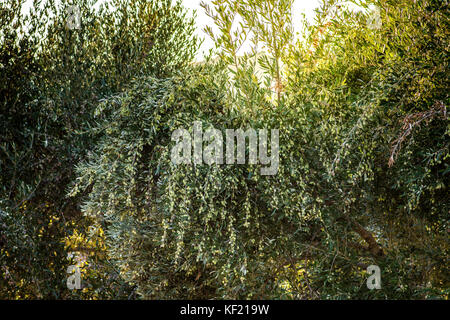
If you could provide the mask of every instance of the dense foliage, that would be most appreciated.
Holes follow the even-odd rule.
[[[2,232],[2,271],[12,285],[21,280],[27,297],[51,296],[68,297],[77,295],[63,290],[65,276],[55,271],[56,260],[64,271],[62,238],[68,243],[79,243],[101,253],[91,255],[84,278],[91,288],[80,295],[87,298],[109,297],[150,298],[349,299],[448,299],[450,274],[447,267],[449,251],[449,185],[448,58],[449,5],[447,0],[357,1],[359,12],[336,0],[323,1],[312,24],[306,22],[300,40],[292,37],[291,0],[264,0],[242,1],[219,0],[203,7],[218,27],[205,29],[217,44],[217,58],[189,65],[197,43],[190,38],[192,23],[176,7],[172,26],[148,32],[158,49],[145,59],[133,50],[136,37],[145,35],[143,19],[123,18],[136,24],[92,23],[85,39],[79,32],[90,45],[80,47],[57,42],[61,50],[74,50],[71,59],[82,47],[105,51],[99,62],[79,56],[68,65],[76,69],[88,64],[80,78],[67,78],[61,83],[44,71],[50,66],[44,49],[31,57],[15,53],[22,62],[5,70],[18,85],[7,86],[5,107],[17,100],[18,119],[37,113],[35,123],[7,122],[7,129],[29,134],[16,143],[17,133],[2,133]],[[280,129],[280,163],[276,175],[260,175],[260,164],[178,164],[171,162],[172,131],[184,127],[192,134],[194,121],[200,121],[204,130],[213,127],[224,133],[226,129]],[[367,265],[377,265],[381,268],[381,290],[370,290],[366,287]],[[58,154],[58,166],[26,167],[22,159],[49,161]],[[67,223],[61,210],[70,205],[77,212],[80,205],[84,215]],[[37,79],[16,76],[14,68],[31,67]],[[49,277],[60,283],[38,290],[33,284]],[[51,264],[47,270],[21,269],[19,259],[35,266]],[[95,12],[96,19],[109,19],[122,11],[106,11]],[[59,247],[54,260],[45,255],[51,243]],[[379,24],[367,23],[374,8],[379,14]],[[70,99],[56,91],[74,87],[74,94]],[[180,41],[177,45],[166,44],[167,32]],[[13,297],[13,289],[2,289],[1,295]],[[72,128],[64,117],[78,117]],[[244,54],[240,50],[247,42],[251,49]],[[117,59],[114,48],[125,54]],[[151,12],[158,17],[158,5]],[[100,31],[105,32],[103,37],[94,37]],[[146,1],[136,1],[136,9]],[[31,253],[17,252],[23,247]],[[1,49],[4,56],[12,50]]]
[[[24,1],[11,0],[0,3],[0,128],[0,193],[1,259],[0,296],[16,298],[58,298],[70,296],[65,283],[67,266],[72,263],[65,258],[72,245],[66,241],[68,237],[72,239],[87,233],[87,228],[92,222],[84,219],[79,209],[80,200],[66,198],[68,186],[74,179],[74,165],[85,158],[97,139],[97,132],[92,131],[94,108],[101,99],[124,89],[133,78],[145,73],[163,77],[183,68],[193,59],[198,41],[192,37],[193,19],[187,17],[183,7],[170,1],[110,1],[95,9],[95,1],[85,0],[71,2],[47,1],[34,1],[29,14],[25,10]],[[76,5],[80,10],[80,28],[70,28],[70,5]],[[103,275],[95,281],[108,283],[109,275]],[[98,289],[100,295],[109,296],[109,288]],[[113,289],[112,297],[120,294]]]

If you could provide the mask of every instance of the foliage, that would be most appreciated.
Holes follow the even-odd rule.
[[[201,298],[264,299],[448,299],[449,205],[447,187],[449,183],[448,60],[448,1],[418,0],[377,0],[357,1],[359,12],[336,0],[323,1],[312,24],[305,22],[303,38],[293,39],[290,15],[292,0],[218,1],[203,6],[219,30],[205,29],[217,44],[217,59],[207,58],[203,63],[189,64],[196,43],[182,27],[179,46],[161,44],[148,64],[133,67],[146,51],[121,50],[138,36],[149,37],[139,22],[152,20],[130,18],[137,30],[125,23],[89,25],[105,32],[103,37],[83,37],[96,40],[82,48],[102,48],[106,58],[70,60],[72,68],[88,65],[84,70],[92,82],[75,81],[78,94],[70,99],[55,94],[61,88],[71,88],[73,77],[53,83],[45,72],[36,72],[36,81],[12,76],[22,90],[12,95],[28,106],[42,106],[41,102],[60,97],[56,106],[86,106],[87,113],[80,114],[76,125],[68,126],[56,109],[43,110],[39,117],[54,116],[53,131],[38,131],[39,150],[27,155],[24,141],[18,149],[10,141],[3,150],[19,150],[16,159],[50,153],[43,139],[49,135],[52,154],[73,156],[61,166],[61,170],[75,170],[76,180],[50,166],[34,175],[20,167],[14,171],[2,163],[2,181],[17,181],[20,192],[3,189],[2,216],[8,249],[2,249],[2,258],[24,265],[32,262],[9,248],[40,248],[66,252],[81,246],[88,249],[93,268],[82,269],[91,286],[73,296],[92,299],[101,297],[159,299]],[[261,176],[260,165],[176,165],[171,161],[172,131],[184,127],[192,134],[193,121],[200,121],[204,130],[211,127],[221,130],[241,128],[280,129],[280,163],[276,176]],[[54,261],[44,272],[28,273],[8,262],[11,285],[23,279],[18,297],[48,297],[48,291],[30,286],[29,277],[46,277],[59,267]],[[70,188],[69,198],[47,191],[48,197],[34,195],[40,178],[53,181],[46,172],[59,175]],[[62,208],[58,199],[80,208],[85,216],[59,225],[58,215],[48,213]],[[374,264],[381,268],[382,290],[369,290],[366,286],[366,266]],[[8,70],[27,66],[51,70],[44,54],[38,59],[16,53],[22,63]],[[41,241],[39,234],[53,235],[44,226],[52,224],[56,230],[71,229]],[[381,25],[374,26],[367,21],[374,7],[380,14]],[[94,16],[107,20],[118,13],[103,8]],[[171,52],[181,59],[176,67],[164,59]],[[64,144],[77,151],[60,154]],[[66,117],[78,115],[73,109],[67,108]],[[51,209],[35,210],[48,202]],[[249,41],[250,51],[241,53]],[[2,295],[11,296],[12,286]],[[13,231],[25,235],[12,238]],[[154,70],[152,60],[161,62]],[[45,264],[40,257],[35,266]],[[114,31],[129,30],[129,35]],[[44,282],[31,278],[42,287]],[[120,9],[124,1],[114,3]],[[105,36],[111,45],[103,45]],[[117,59],[117,49],[123,56]]]
[[[85,234],[91,222],[81,217],[78,199],[66,199],[67,186],[75,179],[73,169],[76,163],[83,160],[97,140],[97,132],[90,130],[94,124],[92,113],[99,100],[125,88],[132,79],[142,74],[151,74],[162,77],[184,68],[194,56],[198,41],[193,36],[193,19],[187,17],[183,6],[165,1],[110,1],[96,9],[92,0],[83,0],[71,2],[47,1],[34,1],[29,13],[24,12],[24,1],[7,1],[0,3],[0,107],[0,147],[0,188],[1,210],[7,215],[0,220],[2,240],[1,256],[2,276],[11,275],[10,286],[1,286],[0,297],[62,298],[70,295],[65,287],[66,271],[69,262],[62,242],[76,230]],[[69,5],[77,5],[80,10],[81,24],[79,29],[69,29]],[[59,220],[50,239],[38,237],[39,225],[46,230],[56,216]],[[27,259],[34,266],[20,267],[21,259]],[[17,238],[16,230],[22,230],[24,239]],[[18,281],[27,284],[15,290]],[[36,270],[53,270],[50,274]],[[38,281],[47,285],[38,287]],[[19,209],[25,204],[27,211]]]

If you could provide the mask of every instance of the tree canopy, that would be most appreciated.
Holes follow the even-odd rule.
[[[450,274],[447,267],[449,250],[449,125],[447,112],[449,84],[448,0],[355,1],[360,11],[335,0],[323,1],[312,23],[305,21],[301,38],[294,37],[291,18],[292,0],[215,1],[202,6],[218,28],[205,28],[218,47],[200,63],[193,62],[199,41],[193,35],[195,18],[189,18],[181,4],[168,1],[116,1],[95,11],[89,1],[80,1],[82,28],[70,31],[65,24],[65,4],[57,8],[51,0],[41,7],[37,2],[27,21],[18,13],[22,2],[8,2],[0,7],[1,123],[0,253],[2,278],[0,297],[16,298],[237,299],[448,299]],[[275,175],[261,175],[261,164],[174,164],[171,157],[173,131],[184,127],[191,135],[194,122],[201,123],[203,129],[279,129],[279,165]],[[85,286],[80,292],[69,292],[65,285],[68,252],[84,253],[87,263],[82,267]],[[370,290],[366,285],[368,265],[377,265],[381,271],[381,290]],[[239,51],[246,42],[251,50]],[[247,159],[251,151],[248,143],[245,150]]]

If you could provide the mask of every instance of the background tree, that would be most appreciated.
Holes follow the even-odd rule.
[[[85,158],[99,137],[99,132],[91,130],[94,123],[93,110],[100,100],[127,87],[134,77],[147,74],[163,77],[184,68],[193,58],[198,42],[192,35],[194,25],[179,2],[175,4],[165,0],[159,1],[109,1],[95,10],[95,1],[34,1],[29,13],[24,12],[24,1],[5,1],[0,4],[0,109],[0,154],[1,252],[1,296],[12,298],[58,298],[71,296],[65,285],[67,264],[72,264],[65,258],[70,248],[64,248],[66,238],[74,236],[74,229],[88,237],[87,227],[92,223],[81,216],[78,199],[66,199],[67,188],[74,178],[73,169],[77,163]],[[76,5],[80,9],[81,27],[73,29],[68,27],[69,5]],[[123,293],[105,288],[99,295],[116,297]],[[107,274],[99,278],[109,279]]]

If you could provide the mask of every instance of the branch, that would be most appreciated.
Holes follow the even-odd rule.
[[[401,129],[404,130],[397,139],[393,141],[391,149],[390,157],[388,163],[389,168],[394,164],[396,156],[397,156],[401,148],[402,143],[412,132],[414,128],[420,126],[421,122],[425,121],[426,124],[432,119],[440,115],[443,119],[447,119],[446,107],[442,101],[436,101],[433,107],[429,110],[424,112],[420,112],[407,115],[402,121],[403,125]]]
[[[376,241],[373,235],[363,227],[356,221],[352,219],[348,216],[344,214],[344,217],[350,224],[353,230],[357,233],[365,240],[368,245],[367,250],[369,250],[372,255],[376,257],[380,257],[384,255],[383,249],[381,247]]]

